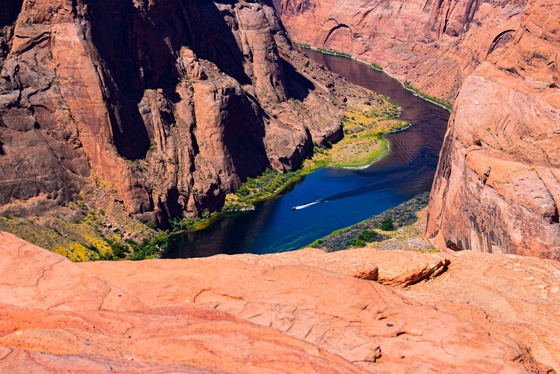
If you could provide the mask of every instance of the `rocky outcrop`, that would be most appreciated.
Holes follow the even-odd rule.
[[[290,260],[282,259],[285,254],[267,256],[264,264],[251,263],[250,256],[201,259],[74,263],[63,257],[26,243],[10,234],[2,233],[0,237],[0,269],[4,275],[0,283],[0,346],[2,371],[18,372],[22,370],[56,372],[62,369],[73,372],[139,371],[210,372],[260,372],[264,371],[337,373],[398,372],[547,372],[548,368],[534,359],[521,333],[515,341],[508,332],[502,334],[477,324],[403,297],[376,282],[355,278],[321,269],[323,263],[332,268],[334,256],[343,254],[346,263],[361,267],[360,259],[369,258],[383,272],[398,277],[399,262],[390,262],[399,252],[373,260],[377,251],[350,251],[320,255],[317,251],[291,253]],[[558,321],[555,313],[542,317],[549,310],[541,307],[557,301],[554,289],[549,289],[550,299],[542,298],[531,291],[540,287],[538,282],[516,284],[528,298],[539,298],[539,307],[523,315],[527,328],[538,318],[548,321],[550,334],[541,338],[553,358],[559,345],[548,344],[551,337],[557,336]],[[418,253],[407,257],[405,274],[422,262],[448,259],[444,255]],[[448,272],[432,281],[417,283],[411,295],[417,294],[446,279]],[[559,271],[557,262],[540,262],[549,271]],[[506,258],[494,263],[494,268],[508,266]],[[472,280],[490,282],[493,273]],[[474,286],[461,280],[461,291]],[[450,257],[450,271],[454,271],[454,257]],[[488,309],[490,316],[502,309]]]
[[[298,42],[308,43],[312,46],[343,51],[351,54],[357,58],[383,66],[385,70],[402,81],[410,81],[414,86],[427,93],[453,102],[463,81],[492,51],[511,39],[514,30],[518,29],[520,16],[526,2],[513,1],[459,0],[428,1],[380,0],[371,1],[317,0],[274,0],[275,5],[291,37]]]
[[[545,0],[529,2],[523,16],[521,26],[513,35],[513,40],[504,47],[493,52],[486,61],[465,81],[457,102],[444,143],[429,205],[428,235],[437,238],[438,244],[456,250],[471,249],[484,252],[525,254],[560,260],[560,231],[558,207],[560,203],[560,169],[558,145],[560,138],[560,102],[558,98],[560,39],[558,35],[560,24],[556,16],[560,10],[557,3]]]
[[[319,82],[334,79],[293,49],[272,7],[263,2],[139,1],[122,0],[101,4],[84,0],[31,1],[9,0],[0,18],[0,204],[5,214],[33,214],[70,201],[96,183],[112,190],[133,216],[163,225],[169,218],[184,213],[189,216],[220,207],[226,193],[234,190],[249,176],[257,175],[270,165],[280,171],[298,167],[314,143],[321,144],[340,135],[341,111],[337,105],[337,93]]]
[[[560,327],[557,310],[560,303],[560,287],[558,280],[560,273],[560,264],[556,261],[520,256],[479,253],[472,251],[466,251],[453,254],[448,257],[450,265],[444,274],[428,282],[424,282],[402,289],[397,289],[398,293],[427,305],[437,306],[438,310],[449,313],[477,324],[489,331],[493,337],[506,336],[530,348],[531,354],[536,360],[558,372],[560,368],[560,341],[558,331]]]
[[[309,265],[340,274],[362,279],[372,280],[385,285],[396,287],[405,287],[416,283],[434,278],[446,271],[450,261],[439,254],[429,254],[410,251],[405,251],[394,257],[394,251],[373,251],[369,248],[355,248],[350,251],[345,250],[337,252],[325,253],[322,249],[308,248],[301,250],[284,253],[280,256],[274,254],[262,255],[242,254],[234,256],[217,255],[212,257],[212,261],[216,259],[241,261],[245,263],[270,266],[287,265]]]

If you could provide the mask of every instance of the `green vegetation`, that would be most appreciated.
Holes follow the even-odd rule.
[[[314,156],[310,163],[325,165],[332,167],[354,168],[366,166],[380,159],[389,152],[388,142],[381,136],[385,133],[402,130],[410,126],[407,122],[399,120],[400,108],[386,100],[384,110],[379,112],[376,108],[366,107],[360,110],[356,109],[347,110],[342,121],[344,136],[340,141],[327,147],[316,147]]]
[[[327,49],[319,47],[316,50],[322,53],[332,55],[349,58],[352,58],[352,55],[348,53],[331,49]]]
[[[334,50],[335,49],[317,47],[316,50],[322,53],[332,55],[349,58],[352,58],[352,55],[348,53],[342,51]],[[309,49],[313,49],[310,44],[306,43],[302,43],[298,42],[297,44],[300,48]]]
[[[375,63],[371,63],[370,67],[377,71],[382,72],[384,71],[383,67]]]
[[[200,217],[189,218],[179,217],[174,218],[169,221],[171,228],[168,235],[173,236],[187,232],[202,230],[208,227],[215,222],[221,217],[223,213],[219,212],[210,212],[205,210]]]
[[[252,203],[264,200],[282,191],[285,187],[288,184],[296,181],[300,176],[298,171],[282,173],[268,167],[258,178],[248,178],[246,182],[238,189],[237,194],[243,201]]]
[[[333,159],[329,164],[331,167],[346,168],[358,168],[365,167],[379,160],[389,153],[389,143],[379,134],[364,134],[360,140],[356,140],[354,144],[356,148],[357,152],[348,159],[340,160]],[[366,152],[363,157],[359,157],[358,151]],[[341,154],[342,152],[337,153]]]
[[[380,229],[384,231],[393,231],[394,229],[393,219],[387,218],[381,222]]]
[[[254,204],[268,199],[280,193],[294,183],[298,181],[301,177],[310,172],[313,168],[302,168],[298,170],[283,173],[268,167],[260,176],[253,178],[248,178],[246,182],[238,189],[236,193],[226,196],[226,200],[222,212],[230,212],[248,210],[254,209]]]
[[[127,240],[127,244],[129,245],[132,250],[132,255],[126,258],[129,260],[140,260],[152,258],[157,258],[166,251],[169,245],[170,237],[166,232],[160,232],[151,239],[144,238],[142,242],[138,243],[131,240]]]
[[[365,247],[367,243],[371,242],[375,240],[379,237],[382,238],[376,231],[370,230],[363,230],[357,237],[351,240],[351,245],[355,247]]]
[[[429,193],[427,192],[417,196],[410,200],[398,206],[357,224],[334,232],[328,236],[315,241],[310,246],[330,252],[347,249],[353,247],[364,247],[370,243],[376,243],[385,241],[401,234],[396,229],[403,229],[413,225],[418,219],[417,213],[428,205]],[[420,233],[414,232],[414,235],[421,235]]]
[[[403,87],[408,90],[412,92],[416,95],[426,100],[444,108],[450,111],[452,111],[452,104],[446,101],[433,96],[428,95],[422,92],[416,88],[412,86],[410,82],[407,81],[403,83]]]

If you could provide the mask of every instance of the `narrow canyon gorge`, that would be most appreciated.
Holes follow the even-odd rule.
[[[560,372],[560,149],[560,0],[265,0],[261,1],[145,0],[2,0],[0,18],[0,293],[0,372],[55,372],[300,373],[408,373],[412,372],[551,373]],[[197,218],[221,209],[228,194],[269,168],[282,172],[297,170],[314,151],[344,137],[341,122],[349,105],[385,106],[381,96],[346,81],[307,57],[304,48],[319,48],[373,64],[418,92],[453,105],[427,209],[420,214],[415,229],[430,239],[429,250],[378,250],[367,247],[329,253],[311,248],[279,254],[220,256],[198,259],[73,262],[58,253],[38,247],[4,230],[12,224],[52,227],[62,221],[77,225],[92,222],[117,238],[142,241],[135,228],[167,228],[175,218]],[[85,238],[96,244],[89,230],[77,240],[62,227],[55,229],[69,243]],[[118,206],[127,225],[96,221],[116,214]],[[33,231],[25,239],[36,242],[48,231]]]
[[[359,1],[276,0],[275,4],[293,40],[316,47],[347,52],[360,59],[380,65],[389,73],[430,95],[451,101],[454,106],[431,196],[427,235],[437,238],[437,245],[455,250],[469,249],[486,252],[513,253],[560,260],[560,230],[558,208],[560,201],[560,155],[557,145],[560,140],[560,103],[558,99],[560,22],[556,17],[560,5],[553,1]]]

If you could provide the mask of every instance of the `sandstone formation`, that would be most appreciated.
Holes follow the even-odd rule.
[[[218,255],[208,259],[208,261],[214,261],[215,259],[241,261],[248,264],[274,266],[283,265],[307,265],[316,267],[336,273],[362,279],[372,280],[385,285],[403,287],[436,277],[447,270],[450,261],[439,254],[420,254],[416,252],[402,252],[397,258],[392,251],[373,251],[369,248],[358,248],[336,252],[326,253],[322,250],[313,248],[307,248],[302,250],[283,253],[281,256],[274,254],[262,255],[242,254],[234,256]],[[382,267],[377,266],[382,263]]]
[[[342,50],[362,59],[378,63],[402,80],[409,80],[423,91],[452,100],[459,92],[444,145],[431,196],[427,234],[437,238],[437,245],[455,250],[471,249],[486,252],[513,253],[560,259],[560,232],[558,209],[560,198],[560,174],[557,149],[559,116],[558,87],[558,5],[552,1],[512,2],[469,1],[403,2],[290,1],[274,2],[288,30],[295,40],[321,47]],[[304,24],[316,26],[305,29]]]
[[[440,311],[444,311],[473,322],[488,330],[493,337],[507,336],[526,346],[530,347],[532,356],[538,361],[560,372],[560,316],[557,309],[560,304],[560,264],[556,261],[539,259],[534,257],[478,253],[471,250],[449,255],[450,264],[448,270],[442,275],[428,282],[420,283],[399,291],[401,295],[411,298],[424,304],[436,306]]]
[[[0,235],[1,304],[0,345],[2,371],[31,370],[45,372],[104,372],[112,369],[121,372],[151,371],[156,372],[295,372],[363,373],[434,372],[547,372],[547,367],[533,358],[533,351],[547,364],[556,366],[557,345],[553,344],[559,327],[557,314],[543,316],[558,304],[558,287],[535,293],[547,280],[539,276],[534,282],[517,282],[517,295],[534,308],[522,314],[524,325],[517,329],[510,323],[516,314],[513,309],[487,308],[488,299],[469,294],[464,280],[463,263],[469,259],[463,255],[457,269],[454,256],[415,253],[407,256],[408,270],[426,261],[451,259],[450,270],[429,282],[423,282],[401,292],[427,299],[431,289],[451,294],[460,284],[464,292],[445,299],[446,310],[458,315],[479,305],[495,320],[480,325],[424,305],[399,295],[376,282],[354,278],[321,269],[323,262],[319,253],[306,251],[267,256],[264,264],[251,263],[249,256],[178,260],[149,260],[137,262],[100,262],[75,264],[63,257],[31,245],[5,232]],[[364,268],[359,259],[369,258],[371,266],[398,277],[400,264],[390,259],[403,253],[396,251],[375,260],[376,251],[361,250],[322,255],[327,259],[340,254],[340,260]],[[475,276],[471,290],[496,280],[495,290],[502,291],[509,285],[503,271],[509,266],[523,270],[525,259],[505,258],[486,262],[493,265],[486,281]],[[532,262],[531,273],[560,272],[558,262]],[[522,332],[538,326],[528,340]],[[451,277],[449,289],[438,286]],[[471,305],[461,305],[460,300],[468,297]],[[538,330],[547,324],[548,333]],[[543,346],[532,347],[536,340]],[[497,269],[503,272],[492,278]],[[519,300],[509,295],[508,301]],[[464,269],[472,269],[472,262]]]
[[[194,216],[205,210],[214,210],[221,206],[226,193],[236,189],[245,178],[259,174],[268,166],[284,171],[297,167],[312,148],[312,143],[321,144],[340,136],[342,82],[334,83],[335,77],[321,69],[293,49],[272,7],[263,2],[137,1],[120,0],[107,3],[63,0],[49,1],[11,0],[3,3],[0,18],[0,203],[3,214],[22,215],[40,212],[75,199],[80,191],[88,191],[96,184],[114,192],[128,212],[141,219],[164,225],[168,218],[181,215]]]
[[[347,52],[357,58],[383,66],[385,70],[402,81],[410,81],[415,87],[433,96],[453,102],[463,81],[491,52],[511,39],[513,33],[519,26],[519,17],[525,6],[524,1],[454,0],[433,1],[383,0],[366,1],[332,0],[273,0],[276,8],[292,39],[317,47]]]
[[[556,15],[560,12],[560,6],[556,1],[530,1],[522,17],[521,27],[513,34],[513,40],[504,47],[493,52],[465,82],[456,102],[442,150],[429,204],[428,235],[437,238],[437,244],[456,250],[470,249],[485,252],[531,255],[560,260],[560,231],[558,207],[560,203],[560,163],[558,147],[560,139],[559,61],[560,51],[560,23]]]
[[[434,306],[441,310],[481,325],[495,337],[506,336],[529,348],[536,360],[558,371],[560,366],[560,315],[557,311],[560,301],[560,264],[556,261],[521,256],[478,253],[473,251],[453,253],[424,253],[407,250],[374,250],[370,248],[358,248],[337,252],[327,253],[314,249],[309,248],[299,251],[259,256],[246,254],[228,257],[222,255],[206,259],[211,262],[218,258],[254,264],[272,266],[299,264],[316,267],[340,274],[374,280],[379,283],[393,287],[396,292],[421,303]]]

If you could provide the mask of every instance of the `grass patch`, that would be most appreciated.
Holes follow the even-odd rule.
[[[446,109],[451,112],[452,110],[452,104],[445,100],[443,100],[433,96],[431,96],[422,92],[418,89],[412,86],[410,82],[406,81],[403,83],[403,87],[408,90],[412,92],[417,96],[421,97],[425,100],[442,107]]]
[[[268,167],[260,176],[253,178],[248,178],[246,182],[239,188],[235,194],[228,194],[222,211],[223,213],[250,210],[254,209],[255,204],[271,198],[281,193],[298,181],[305,175],[311,172],[315,168],[304,168],[283,173]]]
[[[389,151],[389,146],[387,141],[381,135],[388,132],[398,131],[408,127],[408,123],[398,119],[399,111],[397,106],[389,106],[387,110],[380,112],[370,109],[361,110],[355,109],[345,111],[345,116],[342,121],[344,136],[340,141],[328,148],[316,149],[311,164],[318,163],[332,167],[361,167],[366,166],[384,157]]]
[[[370,65],[372,69],[376,70],[377,71],[382,72],[384,71],[383,67],[375,63],[371,63]]]
[[[348,53],[332,49],[318,47],[317,50],[318,51],[322,53],[331,55],[349,58],[352,58],[352,55]]]

